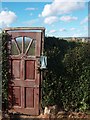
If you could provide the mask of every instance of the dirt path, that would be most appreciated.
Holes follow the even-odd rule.
[[[66,113],[62,111],[58,113],[58,116],[56,115],[57,116],[53,115],[49,115],[45,114],[47,115],[42,115],[42,114],[38,116],[23,115],[17,114],[18,113],[12,114],[8,114],[10,115],[5,114],[3,115],[4,117],[5,118],[1,119],[2,118],[1,115],[2,117],[2,112],[0,112],[0,120],[64,120],[68,120],[69,117],[69,120],[90,120],[90,114],[88,115],[89,114],[80,113],[82,112],[78,113],[73,112],[68,114],[68,112],[66,115]]]

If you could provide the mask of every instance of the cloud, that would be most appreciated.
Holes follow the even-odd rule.
[[[22,23],[25,24],[29,26],[34,26],[34,24],[35,24],[40,20],[38,19],[31,19],[33,20],[29,20]]]
[[[87,14],[89,15],[85,17],[80,23],[81,25],[86,23],[90,22],[90,14]]]
[[[76,28],[70,28],[71,31],[76,30]]]
[[[73,37],[82,37],[82,33],[76,33],[71,36]]]
[[[62,21],[67,22],[73,21],[79,19],[77,17],[71,16],[63,16],[59,19]]]
[[[39,9],[37,8],[27,8],[24,10],[28,10],[33,11]]]
[[[84,8],[85,4],[85,1],[84,3],[85,0],[75,0],[75,2],[72,1],[74,0],[59,0],[61,1],[57,0],[52,0],[54,1],[50,4],[47,4],[45,5],[43,10],[41,14],[42,17],[53,16],[54,15],[58,15],[70,13],[76,10],[78,10]]]
[[[46,24],[50,24],[49,25],[53,23],[58,21],[58,17],[54,16],[49,16],[51,17],[46,17],[44,20],[45,25]]]
[[[86,23],[90,22],[90,14],[89,12],[88,16],[85,17],[80,23],[81,25]]]
[[[40,13],[38,16],[38,17],[42,17]]]
[[[88,17],[86,16],[80,23],[81,25],[88,22]]]
[[[88,26],[83,26],[83,29],[86,31],[88,31]]]
[[[52,33],[50,34],[55,33],[56,33],[56,30],[52,29],[54,30],[50,30],[49,33]]]
[[[61,32],[63,32],[68,31],[64,28],[61,28],[60,31]]]
[[[9,25],[11,24],[15,21],[17,17],[15,13],[11,11],[1,11],[0,14],[0,26],[4,28],[5,27],[11,26]]]

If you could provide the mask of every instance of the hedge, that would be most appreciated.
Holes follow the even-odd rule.
[[[9,35],[6,33],[2,32],[1,36],[3,37],[1,37],[2,43],[2,101],[3,107],[2,105],[3,109],[7,109],[8,105],[7,107],[8,103],[8,81],[10,76],[9,73],[9,66],[10,68],[9,63],[9,52],[8,47]]]
[[[45,55],[47,55],[48,59],[48,66],[46,74],[45,72],[44,72],[42,88],[43,88],[43,93],[42,91],[43,96],[42,105],[44,107],[50,105],[58,105],[60,109],[62,109],[68,111],[85,111],[85,110],[90,108],[90,102],[89,104],[90,98],[90,43],[82,43],[68,42],[64,40],[61,40],[57,38],[51,37],[47,37],[45,40]]]

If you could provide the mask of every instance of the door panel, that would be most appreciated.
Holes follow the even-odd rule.
[[[20,79],[20,70],[21,72],[20,65],[20,60],[12,60],[12,75],[13,79],[17,79],[15,78]]]
[[[25,107],[28,108],[34,108],[34,88],[26,87],[25,90]],[[28,92],[29,91],[31,92]]]
[[[31,80],[35,79],[35,61],[33,60],[25,60],[25,79],[30,79],[28,80],[33,79]]]
[[[21,87],[13,87],[13,96],[14,94],[13,99],[12,103],[13,101],[12,105],[15,106],[21,106],[21,96],[20,98],[21,94]],[[14,97],[14,96],[15,96],[16,97]]]

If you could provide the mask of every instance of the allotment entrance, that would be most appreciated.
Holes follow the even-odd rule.
[[[8,84],[9,92],[8,96],[9,98],[9,110],[12,112],[17,112],[25,114],[34,115],[39,115],[40,107],[40,99],[41,91],[40,87],[41,83],[41,73],[38,69],[39,66],[40,68],[40,56],[41,56],[43,52],[44,36],[45,28],[39,27],[35,28],[9,28],[5,29],[5,33],[6,32],[10,35],[9,46],[10,55],[9,56],[10,66],[11,78],[9,81],[9,86]]]

